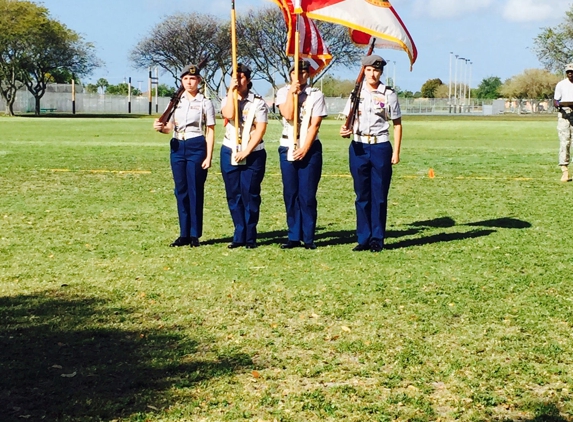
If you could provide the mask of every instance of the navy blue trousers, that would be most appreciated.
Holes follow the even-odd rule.
[[[321,176],[323,159],[322,154],[322,146],[319,140],[315,140],[303,160],[297,161],[287,161],[288,147],[279,147],[280,166],[282,175],[283,195],[286,211],[288,231],[288,241],[303,241],[306,245],[314,242],[317,218],[317,201],[316,197],[318,186]]]
[[[233,238],[233,242],[250,244],[256,242],[261,200],[261,184],[264,177],[267,154],[265,150],[253,151],[246,159],[246,165],[231,165],[232,149],[222,145],[220,157],[221,171],[225,185],[227,202],[235,229]]]
[[[349,148],[349,158],[350,170],[354,182],[357,229],[358,243],[362,245],[366,245],[373,241],[384,243],[387,214],[387,200],[392,174],[392,146],[390,142],[384,142],[376,144],[365,144],[352,141]]]
[[[206,157],[206,144],[204,136],[201,136],[182,141],[173,138],[170,143],[171,149],[170,160],[175,187],[174,192],[176,197],[181,237],[201,237],[203,225],[204,191],[204,187],[208,172],[200,166]]]

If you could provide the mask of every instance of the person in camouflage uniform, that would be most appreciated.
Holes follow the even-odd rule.
[[[573,134],[573,63],[569,63],[565,67],[566,78],[561,81],[556,85],[554,99],[554,106],[559,110],[557,127],[560,144],[559,155],[559,162],[562,172],[561,182],[566,182],[570,180],[568,168],[570,161],[570,151]]]

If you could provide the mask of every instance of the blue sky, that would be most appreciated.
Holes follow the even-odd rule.
[[[395,68],[397,85],[403,89],[418,91],[425,81],[432,78],[440,78],[446,84],[450,78],[450,52],[471,60],[472,65],[465,68],[467,81],[471,70],[472,87],[476,87],[483,78],[497,76],[504,80],[529,68],[542,67],[530,49],[534,37],[540,33],[542,27],[554,26],[560,23],[571,6],[572,1],[566,0],[390,0],[409,30],[418,48],[418,58],[411,73],[406,53],[392,50],[376,50],[391,64],[386,68],[392,77]],[[49,9],[52,16],[84,36],[85,40],[95,44],[97,56],[105,62],[105,67],[96,70],[86,81],[92,82],[102,77],[114,85],[131,76],[133,85],[137,87],[140,80],[144,91],[147,85],[147,72],[133,69],[128,59],[130,51],[163,17],[181,12],[196,12],[207,13],[226,18],[230,16],[231,0],[101,0],[97,1],[75,0],[44,0],[39,2]],[[235,0],[237,12],[274,4],[266,0]],[[334,72],[336,76],[354,80],[358,70],[354,69],[339,69]],[[260,93],[265,94],[268,88],[264,83],[254,84]],[[458,81],[461,77],[462,62],[458,61]],[[171,84],[171,80],[160,75],[160,82]],[[452,65],[452,80],[455,73],[455,59]]]

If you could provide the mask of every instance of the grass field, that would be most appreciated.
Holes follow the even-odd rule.
[[[150,118],[0,118],[0,420],[5,421],[410,421],[573,421],[573,241],[570,235],[573,183],[558,182],[556,117],[482,118],[405,117],[402,162],[396,166],[390,194],[387,248],[381,254],[353,253],[355,221],[352,184],[347,165],[347,142],[337,136],[340,121],[325,121],[322,130],[325,163],[319,191],[318,250],[280,250],[286,235],[278,161],[278,121],[270,125],[258,250],[226,249],[232,232],[217,155],[207,181],[204,237],[200,248],[168,248],[179,233],[168,156],[168,137],[152,132]]]

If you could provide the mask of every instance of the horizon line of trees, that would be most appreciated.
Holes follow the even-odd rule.
[[[26,0],[0,0],[0,71],[0,95],[5,99],[9,113],[13,115],[13,106],[17,91],[24,86],[35,98],[35,114],[40,115],[40,100],[45,93],[47,84],[51,82],[65,83],[89,74],[94,69],[102,64],[95,55],[93,44],[87,42],[77,33],[51,17],[47,8]]]
[[[0,0],[0,95],[6,100],[7,108],[12,115],[16,92],[24,87],[35,97],[35,113],[40,114],[40,102],[48,83],[69,83],[72,79],[78,83],[103,63],[96,57],[94,45],[86,41],[78,34],[50,16],[47,8],[28,0]],[[130,52],[130,59],[136,69],[157,67],[173,78],[174,88],[163,84],[158,88],[163,96],[169,96],[179,84],[179,72],[186,64],[199,62],[207,56],[208,62],[203,71],[204,82],[210,93],[218,97],[225,95],[231,63],[230,21],[199,13],[169,15],[152,28],[148,36],[143,37]],[[485,77],[476,89],[461,85],[471,98],[486,99],[506,97],[536,101],[550,98],[560,77],[550,71],[560,72],[573,56],[573,4],[558,27],[544,28],[535,39],[533,48],[546,69],[527,69],[503,82],[496,76]],[[270,6],[248,11],[237,19],[238,59],[253,69],[253,79],[267,81],[274,90],[289,80],[289,70],[292,59],[286,53],[287,33],[283,15],[278,7]],[[317,20],[317,25],[334,58],[313,80],[314,84],[320,81],[326,96],[348,96],[354,87],[354,81],[337,79],[327,73],[339,66],[358,67],[358,59],[365,49],[352,44],[346,27]],[[402,98],[449,98],[452,89],[437,78],[427,80],[418,91],[414,92],[394,87]],[[86,84],[87,91],[126,95],[128,87],[126,83],[111,85],[103,77],[94,84]],[[132,87],[132,93],[138,96],[139,90]]]

